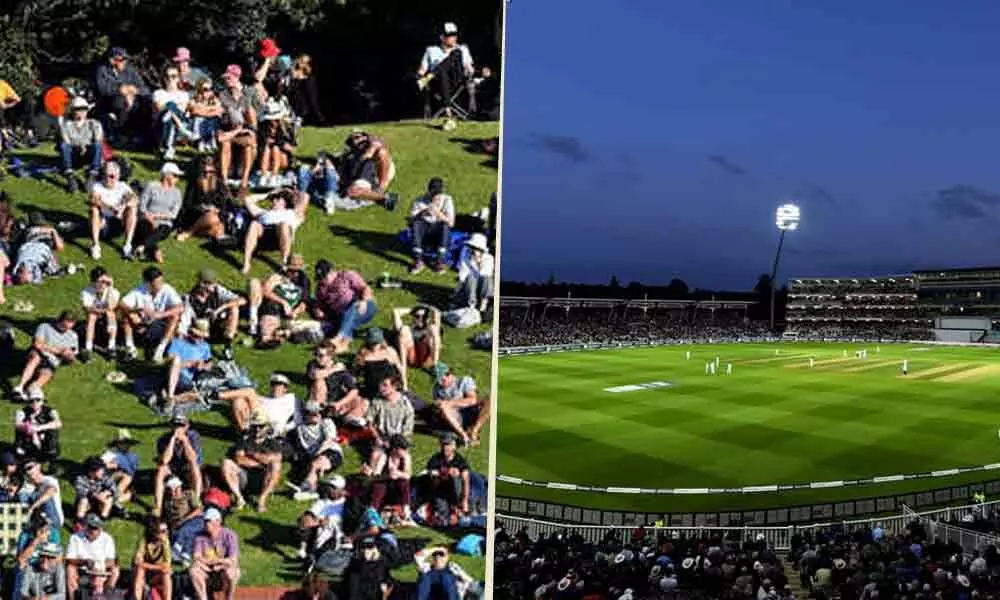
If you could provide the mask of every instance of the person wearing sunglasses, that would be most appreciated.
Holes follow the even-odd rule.
[[[163,88],[156,90],[153,95],[153,105],[159,127],[160,150],[165,161],[172,161],[176,155],[176,144],[178,138],[193,139],[195,135],[191,128],[191,124],[188,117],[188,107],[190,100],[190,93],[180,88],[181,83],[179,69],[172,65],[167,67],[164,73]]]
[[[223,108],[220,100],[213,89],[211,81],[207,77],[198,79],[195,83],[194,90],[188,105],[188,111],[191,117],[191,128],[195,135],[198,142],[198,151],[203,154],[215,152],[218,148],[217,133],[220,128],[221,118],[223,114]]]
[[[122,294],[114,286],[114,280],[104,267],[98,266],[92,269],[90,273],[90,285],[81,292],[81,304],[86,315],[84,348],[78,357],[83,362],[87,362],[92,355],[97,330],[99,326],[107,335],[107,344],[106,348],[109,355],[113,355],[116,349],[117,325],[116,311]]]
[[[113,126],[110,132],[114,137],[142,121],[136,118],[141,113],[148,110],[149,89],[136,67],[129,62],[129,58],[124,48],[115,47],[110,50],[108,62],[98,67],[96,78],[97,90],[102,114],[108,115],[108,123]]]
[[[144,598],[144,590],[147,586],[157,591],[161,599],[168,600],[172,599],[172,559],[171,546],[168,525],[158,517],[152,516],[146,520],[143,535],[138,541],[133,560],[133,598]]]
[[[138,198],[134,190],[122,180],[121,169],[117,162],[111,161],[105,165],[103,178],[92,186],[90,196],[91,256],[92,260],[101,260],[100,237],[113,237],[117,232],[124,231],[125,241],[122,247],[122,256],[128,260],[132,260],[132,244],[138,220]]]

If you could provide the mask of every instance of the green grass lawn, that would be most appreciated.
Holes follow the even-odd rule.
[[[418,122],[371,125],[368,129],[386,138],[399,170],[392,188],[400,194],[401,206],[394,214],[377,207],[329,217],[313,207],[297,236],[296,250],[304,254],[310,274],[317,259],[327,258],[340,267],[357,270],[374,282],[384,270],[405,283],[399,290],[375,290],[380,313],[372,324],[391,328],[391,307],[410,307],[419,301],[442,305],[454,284],[454,275],[437,275],[429,271],[416,276],[407,275],[408,253],[397,239],[412,199],[422,193],[430,176],[443,176],[461,214],[485,207],[497,185],[497,172],[482,155],[469,152],[465,141],[498,136],[498,123],[469,123],[448,134]],[[63,457],[72,469],[86,457],[100,452],[119,427],[127,427],[143,442],[137,448],[143,470],[152,467],[155,439],[165,430],[156,417],[125,389],[105,382],[104,375],[115,366],[101,359],[60,371],[48,390],[49,402],[60,411],[63,422]],[[296,518],[306,506],[283,495],[273,497],[266,515],[244,510],[226,522],[242,537],[243,585],[264,585],[296,580],[298,573],[294,560]],[[76,274],[35,286],[7,288],[7,304],[0,308],[0,317],[12,321],[19,329],[18,348],[26,348],[38,320],[55,316],[61,309],[77,307],[87,276]],[[247,281],[238,271],[240,252],[221,257],[209,253],[198,239],[179,243],[171,239],[164,245],[166,278],[183,294],[190,288],[199,269],[212,266],[230,289],[245,290]],[[54,220],[83,217],[86,208],[84,193],[71,196],[48,181],[7,178],[0,186],[12,196],[17,213],[42,209]],[[304,368],[311,348],[288,345],[270,353],[237,346],[236,357],[262,385],[272,371],[282,371],[292,377],[294,393],[304,395]],[[458,374],[473,374],[484,392],[489,389],[490,354],[470,349],[466,340],[489,327],[485,325],[471,330],[445,330],[442,357]],[[204,438],[206,463],[218,465],[235,436],[227,415],[203,412],[192,419]],[[307,159],[321,149],[336,151],[350,130],[344,128],[304,129],[300,155]],[[111,271],[123,293],[138,283],[145,264],[123,262],[116,251],[106,245],[102,264]],[[122,562],[129,563],[140,528],[137,521],[113,520],[108,529],[117,542]],[[89,239],[70,239],[61,261],[94,265],[88,254]],[[418,435],[413,450],[415,467],[420,469],[437,446],[429,435]],[[129,154],[141,181],[150,180],[159,167],[158,161],[146,155]],[[279,257],[274,252],[255,258],[251,277],[269,274]],[[429,398],[431,375],[417,371],[409,374],[413,390]],[[487,473],[488,449],[484,447],[464,451],[476,470]],[[37,307],[33,314],[12,313],[11,306],[18,299],[28,299]],[[447,543],[451,539],[420,528],[403,534]],[[484,576],[484,561],[459,559],[473,576]],[[5,402],[0,407],[0,422],[12,423],[17,406]],[[359,454],[350,450],[342,472],[355,472],[360,464]],[[22,155],[27,161],[52,160],[42,148]],[[3,374],[12,385],[21,365],[2,365]],[[74,501],[71,487],[64,477],[63,496],[66,503]],[[407,569],[398,574],[403,579],[413,578],[415,570]],[[139,500],[148,507],[151,492]]]
[[[501,358],[497,474],[539,481],[588,485],[657,488],[720,488],[833,481],[999,463],[997,399],[1000,388],[1000,350],[906,345],[867,345],[797,344],[682,346],[516,356]],[[651,512],[745,510],[853,499],[930,489],[997,478],[996,470],[970,474],[887,484],[771,493],[703,495],[626,495],[547,489],[498,482],[498,495],[566,503],[584,507]],[[705,375],[705,363],[717,357],[733,366],[733,375]],[[604,388],[667,381],[672,386],[613,394]],[[854,350],[868,347],[868,359],[854,359]],[[902,360],[909,362],[909,376],[900,377]],[[815,357],[815,367],[809,369],[809,356]]]

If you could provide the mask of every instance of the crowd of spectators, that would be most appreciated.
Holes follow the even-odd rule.
[[[928,326],[917,323],[871,322],[838,322],[834,323],[814,322],[793,322],[786,325],[786,331],[795,333],[797,339],[815,341],[834,340],[905,341],[933,341],[934,337],[932,329]]]
[[[399,222],[411,235],[415,274],[427,259],[442,275],[455,267],[454,292],[446,305],[385,306],[372,283],[380,274],[362,274],[320,258],[310,274],[295,239],[314,202],[327,214],[378,205],[392,212],[400,198],[391,188],[397,164],[385,140],[367,131],[353,130],[340,153],[321,152],[312,165],[297,156],[299,126],[324,121],[308,55],[290,60],[272,39],[264,39],[248,73],[233,63],[215,80],[181,47],[155,82],[134,67],[125,48],[113,47],[95,76],[96,98],[73,97],[59,121],[57,147],[68,194],[86,193],[90,250],[89,281],[75,305],[38,324],[10,397],[18,404],[11,451],[0,454],[2,500],[24,504],[30,517],[18,542],[12,586],[2,596],[25,599],[131,596],[138,599],[234,597],[243,571],[241,539],[226,521],[237,511],[267,512],[271,496],[286,491],[304,507],[294,528],[302,542],[298,554],[306,574],[338,579],[347,598],[384,598],[399,587],[390,570],[415,560],[419,573],[416,596],[425,599],[480,593],[482,587],[448,559],[447,548],[413,549],[396,532],[417,525],[472,533],[458,551],[482,555],[487,483],[462,454],[478,444],[491,410],[482,382],[441,362],[443,324],[480,323],[493,297],[492,214],[466,233],[451,260],[455,209],[442,177],[434,177]],[[62,421],[57,407],[67,399],[47,395],[49,381],[93,360],[135,362],[153,373],[136,392],[167,424],[156,442],[154,464],[140,464],[131,432],[124,428],[104,446],[93,434],[84,435],[94,454],[71,472],[57,473],[63,431],[86,426]],[[61,274],[62,233],[37,213],[17,218],[6,194],[0,203],[0,305],[4,285],[33,283]],[[212,268],[185,275],[164,250],[164,240],[206,237],[220,250],[243,250],[242,275],[248,275],[258,252],[278,249],[281,263],[266,277],[248,279],[245,289],[227,289]],[[454,23],[446,23],[416,69],[421,89],[450,98],[456,85],[467,86],[473,100],[475,67]],[[257,353],[295,342],[312,347],[297,374],[267,373],[268,389],[257,391],[249,374],[235,361],[233,344],[244,331]],[[219,463],[206,457],[194,413],[215,407],[230,415],[237,440]],[[149,262],[138,282],[120,282],[99,261],[111,238],[120,236],[123,259]],[[117,151],[151,146],[161,158],[158,178],[145,184],[131,179],[130,167]],[[141,519],[145,528],[134,553],[122,555],[106,523],[122,518]],[[418,425],[438,436],[438,451],[419,464],[410,453]],[[422,370],[433,379],[431,396],[423,399],[411,391],[410,381]],[[370,325],[377,312],[392,310],[390,331]],[[138,485],[149,483],[153,493],[151,506],[136,502]],[[354,473],[344,467],[347,452],[359,452],[364,465]],[[292,394],[290,375],[308,383],[304,398]],[[76,500],[64,514],[63,491],[71,483]],[[138,481],[148,468],[153,481]]]

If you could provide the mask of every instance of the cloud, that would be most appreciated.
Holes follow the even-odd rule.
[[[584,145],[580,139],[575,137],[549,134],[535,134],[534,145],[558,155],[578,164],[590,161],[593,157],[589,149]]]
[[[931,202],[931,207],[938,216],[945,219],[992,219],[991,211],[1000,204],[1000,195],[982,190],[969,185],[961,184],[938,191],[937,195]]]
[[[746,175],[747,171],[725,156],[717,155],[709,155],[708,160],[715,165],[728,173],[735,175]]]
[[[808,188],[802,191],[802,195],[807,201],[826,205],[837,209],[841,204],[840,200],[831,193],[825,188],[821,186],[812,184],[807,184]]]

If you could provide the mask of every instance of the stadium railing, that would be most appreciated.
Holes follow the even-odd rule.
[[[18,503],[0,503],[0,556],[11,556],[15,554],[17,545],[17,540],[24,526],[28,520],[28,506]]]
[[[903,506],[903,514],[880,517],[800,525],[778,526],[667,526],[643,525],[645,532],[664,533],[674,537],[681,536],[731,535],[738,532],[743,539],[763,539],[777,551],[790,550],[792,537],[798,533],[834,528],[847,532],[873,529],[877,526],[882,528],[887,535],[903,534],[914,520],[922,521],[939,539],[958,542],[968,554],[987,545],[995,544],[1000,548],[1000,538],[939,522],[943,520],[960,519],[965,515],[993,507],[1000,508],[1000,500],[987,503],[937,509],[918,513],[907,506]],[[609,534],[622,543],[628,543],[637,525],[578,525],[554,522],[538,519],[497,514],[498,525],[511,534],[524,530],[533,538],[560,532],[579,535],[588,542],[598,542],[607,538]]]

